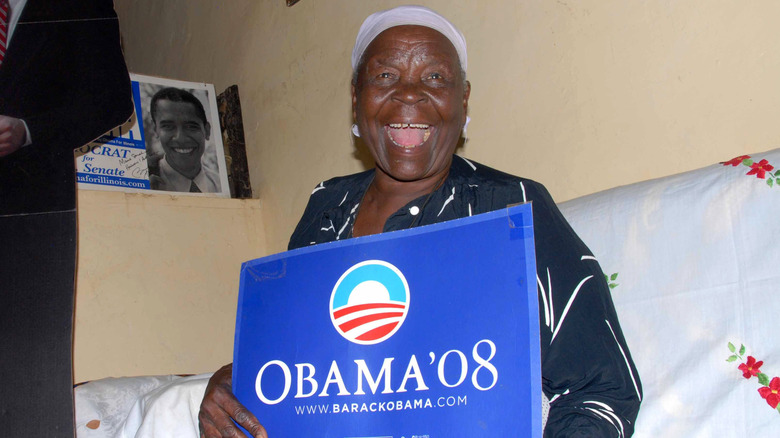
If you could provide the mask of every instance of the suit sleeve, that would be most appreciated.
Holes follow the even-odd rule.
[[[33,147],[40,145],[73,149],[87,143],[128,120],[132,112],[130,81],[120,44],[118,20],[110,0],[87,0],[81,2],[56,2],[31,12],[29,22],[19,24],[34,29],[42,40],[42,46],[34,58],[35,68],[53,70],[57,75],[47,74],[46,92],[35,97],[45,101],[38,105],[31,105],[37,109],[22,116],[29,128]],[[70,5],[67,10],[59,11],[62,3]]]

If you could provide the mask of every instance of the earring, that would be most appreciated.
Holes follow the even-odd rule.
[[[467,116],[466,119],[465,123],[462,130],[462,135],[466,140],[467,136],[467,127],[471,120],[469,116]]]
[[[352,124],[351,130],[354,136],[356,137],[360,137],[360,133],[359,132],[358,127],[356,124]]]

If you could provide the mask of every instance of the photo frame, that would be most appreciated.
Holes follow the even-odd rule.
[[[153,192],[192,196],[231,197],[215,92],[212,84],[189,82],[130,73],[135,111],[128,122],[75,151],[77,181],[80,189],[134,192]]]

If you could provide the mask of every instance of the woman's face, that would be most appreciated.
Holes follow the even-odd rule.
[[[352,89],[353,113],[362,137],[368,146],[380,171],[399,181],[416,181],[443,176],[448,172],[452,154],[457,146],[465,120],[470,87],[463,79],[457,53],[451,42],[440,33],[427,27],[406,25],[394,27],[384,31],[370,43],[358,68],[357,80]]]

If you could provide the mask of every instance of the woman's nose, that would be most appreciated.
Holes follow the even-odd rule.
[[[409,105],[414,105],[427,99],[421,88],[421,84],[413,81],[405,81],[400,83],[399,84],[399,88],[394,98],[403,103]]]

